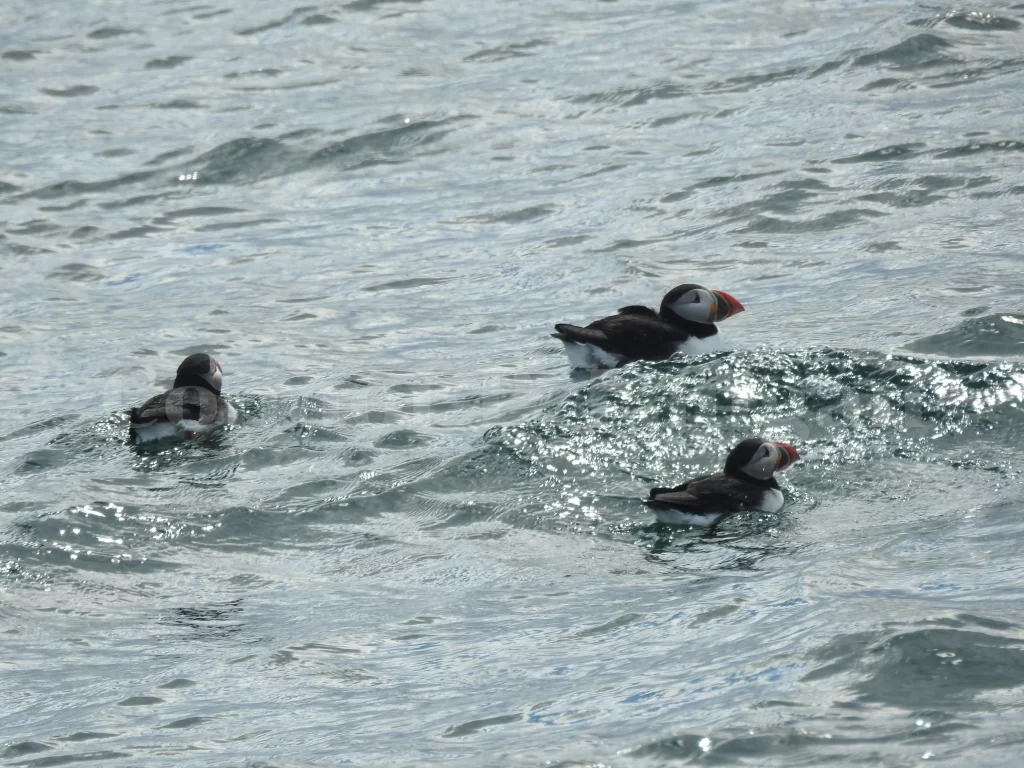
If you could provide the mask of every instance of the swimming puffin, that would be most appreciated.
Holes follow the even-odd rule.
[[[678,352],[689,354],[702,354],[720,349],[720,338],[715,324],[744,310],[743,305],[728,293],[710,290],[696,284],[681,284],[665,294],[658,312],[646,306],[631,305],[618,310],[618,314],[603,318],[584,327],[568,324],[557,324],[553,336],[563,342],[572,367],[587,369],[615,368],[636,360],[663,360]]]
[[[695,478],[673,488],[654,487],[644,503],[653,508],[659,522],[668,524],[710,526],[726,515],[745,510],[778,511],[783,505],[783,495],[773,475],[800,459],[797,450],[787,443],[767,441],[760,438],[749,438],[738,443],[729,454],[722,472]]]
[[[129,438],[135,445],[174,436],[196,437],[227,424],[238,422],[238,414],[234,407],[220,396],[223,373],[220,363],[208,354],[192,354],[178,366],[172,390],[148,399],[142,406],[130,409]]]

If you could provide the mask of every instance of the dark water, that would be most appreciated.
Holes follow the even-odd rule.
[[[0,7],[0,757],[4,765],[409,766],[918,765],[1018,766],[1024,746],[1024,518],[1024,334],[1021,87],[1024,7],[878,3],[412,2],[377,0],[293,7],[266,2],[12,3]],[[749,310],[723,326],[732,352],[617,370],[599,378],[571,377],[549,327],[657,298],[680,281],[733,292]],[[806,459],[785,475],[788,504],[780,514],[736,516],[713,532],[657,528],[638,500],[648,487],[716,468],[733,441],[753,433],[793,441]],[[179,359],[199,349],[217,354],[248,424],[208,443],[126,447],[127,408],[168,385]]]

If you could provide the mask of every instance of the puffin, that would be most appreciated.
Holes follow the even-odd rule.
[[[720,350],[721,342],[716,324],[744,310],[743,304],[726,292],[708,289],[696,284],[680,284],[665,294],[658,312],[646,306],[633,305],[620,308],[617,314],[595,321],[584,327],[564,323],[556,325],[552,336],[562,341],[573,369],[611,369],[638,360],[664,360],[676,353],[701,354]]]
[[[748,438],[738,443],[729,453],[723,471],[689,480],[673,488],[654,487],[644,503],[654,509],[658,522],[677,525],[711,526],[727,515],[746,510],[776,512],[782,508],[785,499],[773,474],[790,466],[800,458],[796,449],[787,443],[768,441],[761,438]]]
[[[142,405],[131,409],[129,424],[129,440],[136,445],[173,436],[198,437],[225,425],[237,423],[239,417],[235,408],[221,397],[223,370],[219,362],[208,354],[198,353],[185,358],[178,367],[172,389],[151,398]]]

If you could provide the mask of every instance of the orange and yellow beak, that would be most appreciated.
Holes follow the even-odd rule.
[[[744,311],[744,307],[736,298],[725,292],[716,290],[711,292],[716,299],[717,304],[714,309],[715,321],[719,322],[740,312]]]
[[[782,470],[799,460],[800,456],[796,449],[790,444],[779,442],[774,442],[774,444],[779,450],[779,458],[777,462],[776,470]]]

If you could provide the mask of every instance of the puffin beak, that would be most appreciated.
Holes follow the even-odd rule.
[[[780,470],[784,469],[799,460],[800,456],[794,447],[786,443],[778,442],[773,443],[779,449],[780,454],[776,469]]]
[[[744,306],[735,298],[724,291],[711,291],[717,300],[716,321],[721,321],[738,313],[744,311]]]

